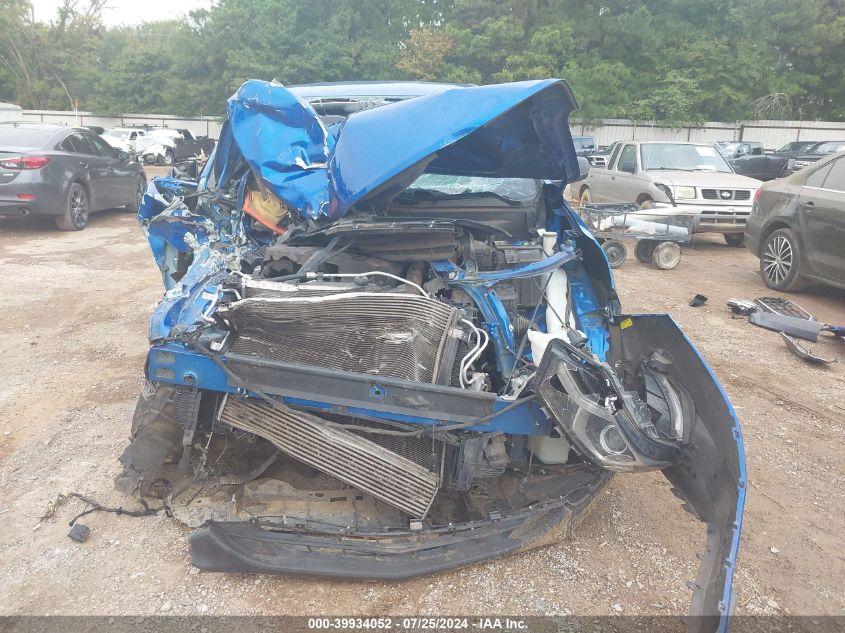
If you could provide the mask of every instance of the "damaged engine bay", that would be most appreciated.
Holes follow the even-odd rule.
[[[151,318],[146,378],[117,484],[128,493],[163,497],[177,518],[191,528],[192,562],[202,570],[393,580],[436,572],[559,541],[574,528],[613,474],[663,470],[679,497],[707,527],[707,541],[690,613],[706,617],[705,631],[726,627],[744,501],[745,471],[739,423],[723,391],[703,359],[669,316],[623,314],[604,252],[561,195],[564,185],[582,178],[567,124],[575,101],[565,81],[547,80],[402,95],[343,95],[344,86],[290,88],[257,80],[245,83],[229,101],[229,120],[198,182],[162,177],[151,182],[139,213],[167,291]]]

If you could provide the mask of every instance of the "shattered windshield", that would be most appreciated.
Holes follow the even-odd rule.
[[[535,199],[538,187],[536,180],[521,178],[499,178],[429,174],[422,174],[406,189],[406,194],[428,193],[440,197],[479,194],[491,194],[515,202],[525,202]]]
[[[641,159],[644,170],[712,171],[730,173],[732,170],[724,158],[715,147],[711,146],[668,143],[651,143],[641,145]]]

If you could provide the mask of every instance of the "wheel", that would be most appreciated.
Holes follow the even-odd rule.
[[[64,214],[55,217],[55,222],[57,227],[62,230],[69,231],[76,231],[84,229],[88,219],[90,209],[89,204],[88,195],[84,187],[79,182],[73,182],[68,191],[65,210]]]
[[[638,261],[648,264],[653,262],[653,254],[658,242],[652,240],[645,239],[636,241],[635,256]]]
[[[138,212],[141,202],[146,190],[146,181],[143,175],[139,175],[136,183],[135,196],[131,202],[127,203],[126,208],[129,212],[136,213]]]
[[[615,269],[623,265],[627,258],[627,250],[624,244],[618,240],[606,240],[601,246],[607,257],[610,267]]]
[[[670,270],[677,267],[681,258],[681,249],[679,245],[673,242],[666,241],[658,244],[654,249],[652,257],[653,263],[659,268],[663,270]]]
[[[643,195],[637,198],[636,203],[639,205],[640,209],[649,209],[654,208],[654,201],[651,197],[646,195]]]
[[[723,237],[727,245],[734,247],[739,247],[743,246],[744,242],[744,233],[725,233]]]
[[[798,238],[792,230],[787,228],[783,228],[774,231],[766,238],[761,249],[760,262],[760,270],[764,281],[769,288],[781,291],[793,291],[801,289],[806,285],[806,281],[800,274],[801,248]]]
[[[167,166],[171,166],[174,162],[174,157],[175,159],[173,152],[169,150],[167,150],[163,158],[163,164]]]

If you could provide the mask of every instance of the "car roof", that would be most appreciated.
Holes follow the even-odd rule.
[[[63,123],[41,122],[15,121],[5,121],[0,122],[0,126],[9,127],[13,127],[21,129],[29,129],[36,130],[48,128],[57,130],[78,129],[84,129],[76,126],[69,126]]]
[[[712,145],[707,143],[686,142],[680,141],[625,141],[625,143],[635,143],[643,145],[648,144],[667,144],[680,145],[701,146],[712,147]]]
[[[411,81],[352,81],[348,82],[331,82],[285,86],[289,91],[302,99],[339,98],[388,98],[403,99],[439,93],[457,87],[466,87],[474,84],[465,84]]]

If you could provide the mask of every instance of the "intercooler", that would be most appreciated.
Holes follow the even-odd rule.
[[[285,362],[434,383],[442,376],[441,366],[447,376],[451,369],[458,340],[453,336],[456,311],[453,307],[420,295],[389,292],[353,292],[319,296],[296,296],[289,298],[248,298],[234,303],[219,312],[233,325],[237,334],[231,352]]]
[[[414,461],[345,429],[329,426],[327,421],[305,412],[294,410],[280,403],[276,405],[252,399],[237,399],[228,396],[220,411],[219,420],[233,427],[264,438],[289,455],[395,507],[415,518],[425,517],[437,493],[440,483],[439,462],[433,472]]]

